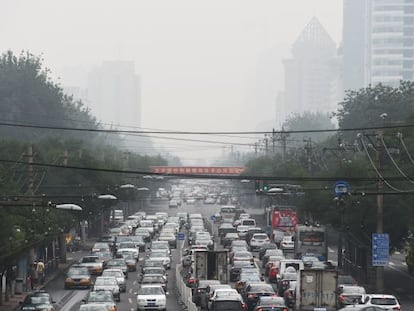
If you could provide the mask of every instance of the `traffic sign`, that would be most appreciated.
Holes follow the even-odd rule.
[[[177,236],[178,240],[182,240],[181,241],[185,240],[185,234],[183,233],[178,233]]]
[[[337,197],[339,197],[343,195],[345,195],[349,193],[350,189],[349,183],[345,181],[338,181],[335,183],[334,190],[334,191]]]
[[[210,218],[211,221],[215,221],[216,219],[215,215],[212,215]]]
[[[372,236],[372,266],[387,266],[389,261],[389,235],[386,233],[373,233]]]

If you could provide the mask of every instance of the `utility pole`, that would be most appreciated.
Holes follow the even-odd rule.
[[[276,139],[275,130],[273,127],[272,132],[272,151],[274,155],[275,153],[275,141]]]
[[[28,169],[28,189],[29,195],[33,195],[34,193],[34,182],[33,165],[33,146],[31,145],[29,145],[28,150],[28,164],[29,162]]]
[[[306,152],[307,163],[309,175],[311,176],[312,174],[312,142],[310,137],[308,140],[305,140],[306,144],[305,148]]]
[[[377,191],[378,192],[377,197],[377,225],[376,229],[377,233],[383,233],[383,194],[384,183],[381,177],[382,173],[382,163],[383,147],[382,143],[383,134],[383,130],[378,130],[377,135],[376,147],[377,167],[378,172]],[[376,275],[376,290],[379,294],[384,292],[384,266],[377,266]]]
[[[284,131],[284,128],[282,127],[281,139],[282,143],[282,161],[285,161],[286,153],[286,141],[287,135]]]

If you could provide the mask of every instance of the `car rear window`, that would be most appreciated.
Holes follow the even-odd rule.
[[[216,311],[238,311],[242,309],[242,307],[241,302],[237,301],[216,301],[212,303],[212,309]]]
[[[256,239],[266,239],[269,237],[265,234],[255,234],[252,236]]]
[[[371,298],[371,304],[378,305],[396,305],[397,303],[396,299],[394,298]]]
[[[249,226],[255,226],[256,224],[255,225],[255,220],[242,220],[242,225]]]

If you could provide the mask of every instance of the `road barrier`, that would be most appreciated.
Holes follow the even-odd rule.
[[[182,265],[180,265],[182,264],[176,265],[176,285],[179,293],[181,297],[181,299],[186,306],[188,311],[198,311],[198,309],[196,305],[192,302],[192,291],[189,287],[188,288],[184,282],[181,274],[182,270]]]

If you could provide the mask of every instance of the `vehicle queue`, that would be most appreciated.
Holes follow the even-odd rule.
[[[168,271],[172,268],[171,249],[177,248],[177,232],[185,230],[186,241],[181,251],[182,279],[192,290],[192,300],[201,310],[218,311],[246,310],[253,311],[277,310],[284,311],[296,308],[298,296],[297,289],[300,282],[300,271],[307,269],[329,269],[333,268],[312,253],[302,254],[301,258],[293,258],[294,238],[286,235],[279,243],[275,243],[263,228],[258,227],[255,220],[250,215],[226,206],[224,217],[217,217],[215,225],[198,213],[190,214],[179,212],[173,217],[164,212],[149,214],[141,212],[126,217],[125,221],[112,228],[92,247],[91,252],[68,270],[63,286],[65,289],[84,288],[89,289],[79,308],[83,311],[118,310],[117,304],[128,289],[126,280],[132,272],[138,271],[139,288],[136,293],[136,310],[167,310],[167,292],[174,284],[168,284]],[[393,295],[370,294],[351,277],[339,275],[335,291],[335,309],[354,310],[402,310],[397,300]],[[225,250],[227,255],[225,274],[229,277],[224,278],[216,273],[202,275],[196,259],[198,253]],[[23,302],[22,307],[33,301],[45,302],[47,296],[53,311],[53,300],[42,290],[27,296],[28,303]],[[139,257],[144,260],[138,264]]]

